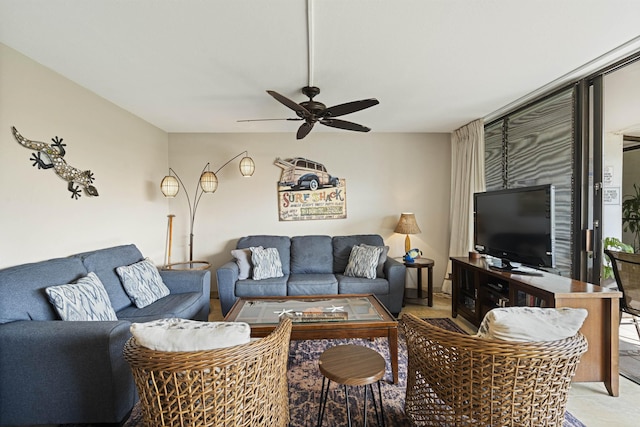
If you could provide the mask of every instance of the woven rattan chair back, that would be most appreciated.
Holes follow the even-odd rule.
[[[587,343],[582,333],[567,339],[549,342],[521,343],[483,339],[439,328],[410,314],[403,314],[400,324],[407,340],[408,358],[407,385],[405,411],[412,425],[419,426],[553,426],[562,427],[570,383],[582,354],[587,350]]]
[[[140,346],[133,337],[125,344],[124,355],[131,368],[138,391],[144,420],[147,427],[175,426],[188,427],[211,426],[288,426],[289,420],[288,389],[286,372],[292,323],[290,319],[282,319],[274,331],[266,337],[243,345],[213,350],[193,352],[168,352],[156,351]]]
[[[640,324],[637,317],[640,316],[640,254],[620,252],[616,251],[604,250],[605,253],[611,261],[612,267],[619,291],[622,292],[623,296],[620,301],[620,310],[631,315],[640,339]]]

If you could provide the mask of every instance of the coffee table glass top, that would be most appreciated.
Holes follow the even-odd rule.
[[[288,298],[263,300],[259,299],[246,301],[238,315],[234,320],[251,324],[265,324],[278,323],[281,316],[287,316],[292,318],[294,322],[333,321],[378,321],[383,320],[382,316],[371,303],[367,297],[342,297],[299,299],[286,299]]]

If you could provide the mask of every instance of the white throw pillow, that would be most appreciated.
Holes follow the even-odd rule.
[[[273,248],[251,247],[253,268],[253,280],[260,280],[270,278],[280,277],[284,276],[281,262],[277,248]]]
[[[118,320],[115,313],[103,284],[94,272],[90,272],[87,276],[79,279],[75,283],[48,287],[45,290],[49,300],[56,310],[62,320],[75,321],[113,321]]]
[[[250,342],[250,327],[247,323],[239,322],[206,322],[175,318],[169,318],[143,323],[132,323],[130,331],[140,345],[153,350],[170,352],[175,351],[202,351],[228,347],[243,344]]]
[[[251,260],[252,256],[252,251],[248,248],[246,249],[236,249],[231,251],[232,256],[234,257],[239,269],[238,279],[242,280],[247,279],[253,275],[253,265]]]
[[[363,245],[361,246],[353,246],[351,251],[349,260],[344,273],[345,276],[358,277],[372,279],[376,279],[378,261],[383,250],[383,247]]]
[[[120,278],[123,286],[127,294],[133,303],[139,308],[146,307],[161,298],[170,294],[170,290],[166,286],[163,281],[156,266],[146,258],[145,260],[126,266],[117,267],[116,271]]]
[[[549,308],[527,307],[508,307],[506,308],[496,308],[486,313],[476,336],[482,338],[521,342],[530,342],[553,341],[574,336],[579,330],[587,316],[588,310],[580,308]]]

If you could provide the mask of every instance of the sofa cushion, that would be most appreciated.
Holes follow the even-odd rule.
[[[308,273],[333,273],[333,253],[332,240],[330,236],[315,235],[317,236],[295,236],[291,238],[291,274]]]
[[[143,256],[136,246],[131,244],[102,249],[77,255],[82,261],[87,270],[95,272],[102,282],[110,298],[112,305],[116,312],[132,304],[121,283],[115,269],[120,266],[129,265],[142,260]]]
[[[140,345],[153,350],[169,352],[190,351],[204,351],[250,343],[250,328],[247,323],[239,322],[206,322],[175,318],[168,318],[144,323],[133,323],[130,328],[132,334]]]
[[[145,260],[126,266],[117,267],[116,271],[120,278],[123,286],[127,294],[134,303],[138,309],[149,305],[157,300],[170,294],[169,290],[164,283],[156,266],[150,260]]]
[[[231,251],[231,254],[234,258],[238,267],[238,279],[243,280],[253,276],[253,265],[251,259],[252,253],[250,249],[246,248],[244,249],[235,249]]]
[[[290,272],[290,248],[291,244],[289,236],[258,235],[253,235],[251,236],[247,236],[240,238],[237,244],[237,249],[241,249],[261,246],[264,248],[275,248],[278,250],[280,259],[282,265],[283,273],[286,277]]]
[[[186,293],[171,294],[143,308],[138,308],[132,305],[116,312],[118,319],[134,322],[145,322],[165,318],[175,317],[182,318],[194,318],[199,312],[201,308],[200,298],[203,294],[196,292],[190,292]]]
[[[380,278],[370,279],[346,276],[337,274],[336,277],[338,281],[338,289],[340,294],[368,294],[385,295],[390,293],[389,282],[385,279]]]
[[[280,277],[265,279],[257,281],[250,279],[236,281],[234,293],[236,297],[276,296],[287,296],[287,287],[288,275]]]
[[[528,307],[508,307],[506,308],[496,308],[487,312],[480,326],[476,336],[481,338],[520,342],[530,342],[553,341],[571,337],[575,335],[582,325],[588,313],[587,309],[579,308],[550,308]]]
[[[278,250],[275,248],[251,247],[253,270],[252,280],[261,280],[271,278],[282,277],[283,275],[282,263],[281,263]]]
[[[350,258],[344,273],[345,276],[359,277],[371,279],[375,279],[377,274],[377,269],[378,261],[382,252],[383,248],[374,246],[362,245],[364,246],[354,246],[351,251]]]
[[[290,274],[287,286],[287,295],[334,295],[338,293],[338,281],[333,273],[326,273],[322,274],[314,273],[307,273],[303,274]]]
[[[74,283],[70,284],[52,286],[45,289],[50,302],[55,308],[61,319],[67,321],[114,321],[118,320],[105,289],[99,278],[92,271],[86,276],[79,279]]]
[[[87,274],[86,269],[79,258],[67,257],[20,265],[0,270],[0,292],[4,295],[0,299],[0,323],[6,323],[21,320],[54,320],[59,318],[53,306],[49,302],[45,293],[45,288],[49,286],[67,284],[73,282]]]
[[[334,236],[332,239],[333,249],[333,272],[343,274],[348,263],[351,252],[351,248],[356,245],[365,244],[373,246],[384,246],[384,242],[381,236],[376,234],[371,234],[367,235]]]

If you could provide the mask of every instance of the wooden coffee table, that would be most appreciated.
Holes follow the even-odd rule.
[[[291,336],[291,340],[337,339],[387,337],[390,353],[393,378],[394,383],[398,383],[398,323],[386,308],[374,295],[344,294],[340,295],[290,296],[239,298],[225,317],[225,321],[247,322],[251,327],[251,337],[264,337],[274,330],[283,315],[290,316],[294,320]],[[329,318],[336,315],[330,313],[346,313],[347,319]]]

